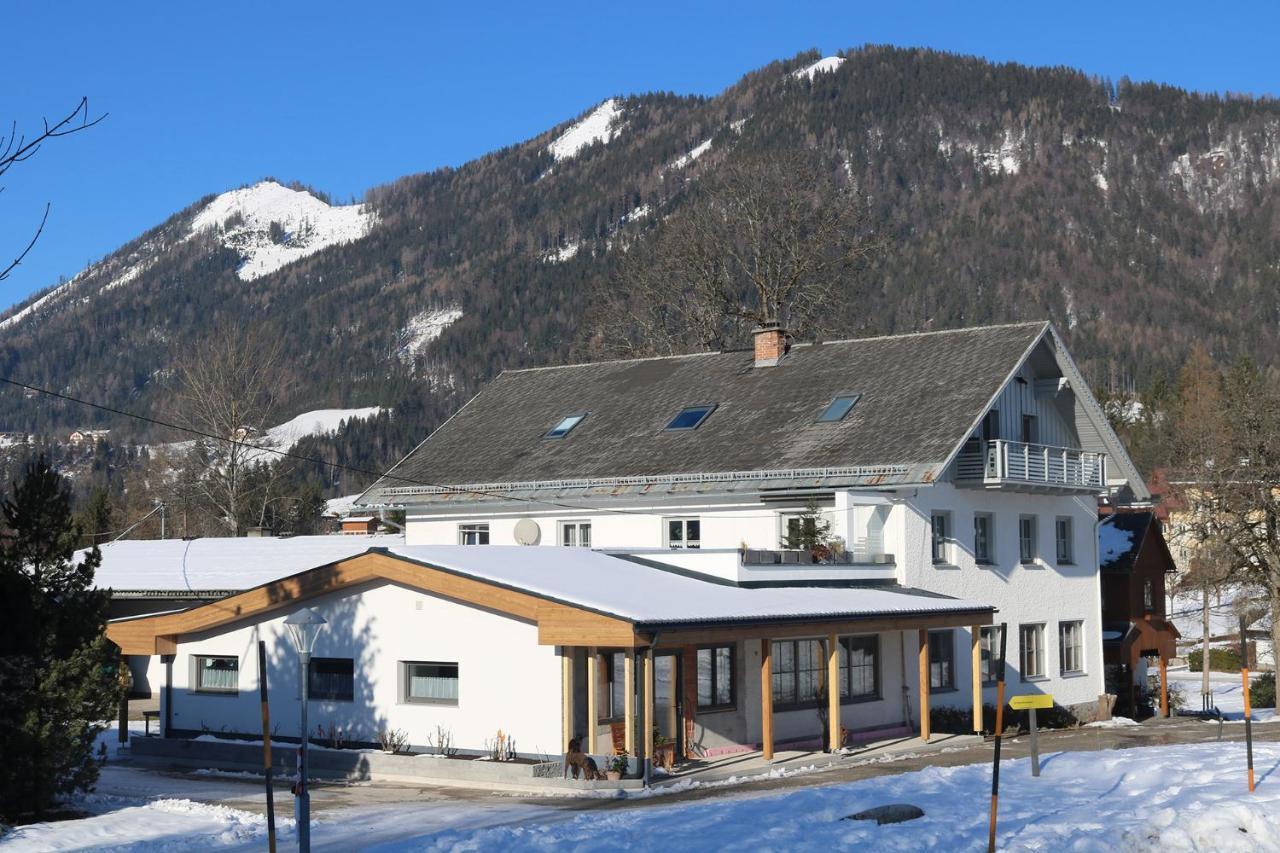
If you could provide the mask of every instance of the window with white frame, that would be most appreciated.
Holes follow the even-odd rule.
[[[701,546],[700,523],[699,518],[670,518],[665,520],[666,546],[672,549],[697,549]]]
[[[403,662],[403,701],[407,703],[418,703],[444,705],[457,705],[459,698],[459,667],[457,662]]]
[[[1080,673],[1084,671],[1083,621],[1076,620],[1059,622],[1059,631],[1060,668],[1063,675]]]
[[[1037,556],[1037,517],[1033,515],[1021,515],[1019,519],[1019,539],[1020,561],[1024,563],[1035,563]]]
[[[975,513],[974,520],[974,539],[973,546],[975,561],[980,564],[992,564],[994,560],[994,516],[990,513]]]
[[[697,709],[702,710],[719,710],[732,708],[735,703],[735,647],[731,645],[699,648],[696,652],[697,682]]]
[[[1058,564],[1073,564],[1073,520],[1069,517],[1058,517],[1055,522],[1056,557]]]
[[[194,678],[194,688],[196,692],[217,693],[238,693],[238,677],[239,667],[238,656],[193,656]]]
[[[998,682],[1000,657],[1001,626],[993,626],[980,627],[980,673],[983,684],[994,684]]]
[[[1046,677],[1044,623],[1020,625],[1020,660],[1022,681]]]
[[[470,523],[459,525],[459,545],[487,545],[490,541],[489,525],[485,523]]]
[[[589,548],[591,544],[591,522],[573,521],[571,522],[562,522],[560,526],[561,532],[561,544],[566,547],[580,547]]]
[[[930,631],[928,635],[929,667],[930,688],[937,690],[955,689],[954,652],[954,630]]]
[[[932,562],[937,563],[949,563],[949,547],[951,531],[951,513],[944,511],[934,511],[931,515],[931,542]]]

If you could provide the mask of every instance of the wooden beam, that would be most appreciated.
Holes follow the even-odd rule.
[[[682,737],[683,757],[688,758],[693,757],[692,748],[696,720],[697,700],[697,649],[691,645],[682,648],[682,662],[681,667],[683,698],[682,704],[683,710],[682,728],[681,733]],[[735,649],[734,658],[735,665],[737,656]],[[735,674],[733,684],[737,683]]]
[[[574,737],[573,726],[573,650],[563,646],[561,650],[562,671],[562,749],[567,750],[569,741]]]
[[[598,696],[599,657],[597,648],[591,647],[587,652],[586,704],[587,708],[587,736],[586,753],[595,755],[597,751],[597,733],[599,716],[597,708]]]
[[[990,612],[970,613],[948,614],[934,616],[890,617],[856,620],[827,620],[778,624],[758,623],[747,625],[663,630],[658,648],[664,649],[690,645],[698,646],[746,640],[766,634],[773,640],[795,638],[812,638],[834,633],[840,635],[908,631],[915,628],[935,629],[968,627],[977,619],[988,619]]]
[[[764,637],[760,642],[761,666],[761,731],[762,753],[765,761],[771,761],[774,756],[773,727],[771,649],[772,640]]]
[[[1170,716],[1169,709],[1167,681],[1167,659],[1164,654],[1159,654],[1159,666],[1161,689],[1160,704],[1161,712],[1161,716],[1166,718]]]
[[[928,742],[930,738],[930,682],[928,630],[921,627],[918,632],[919,649],[918,654],[920,734],[921,741]]]
[[[983,730],[983,694],[981,664],[981,626],[974,625],[970,627],[971,635],[971,681],[972,699],[973,731],[980,734]]]
[[[635,714],[636,700],[634,662],[634,651],[626,650],[624,654],[624,724],[625,728],[624,747],[627,753],[632,756],[636,756],[635,739],[636,725]]]
[[[828,744],[830,752],[837,752],[842,746],[840,734],[842,726],[841,715],[839,672],[839,650],[837,634],[829,634],[827,638],[827,683],[828,705]]]
[[[655,675],[654,652],[652,647],[648,647],[644,652],[644,677],[643,682],[644,704],[642,740],[642,746],[643,756],[646,761],[652,761],[654,756],[654,730],[656,725],[655,706]]]

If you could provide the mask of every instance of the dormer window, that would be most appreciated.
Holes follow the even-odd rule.
[[[835,397],[818,418],[818,422],[839,422],[848,414],[860,399],[861,394],[842,394]]]
[[[586,417],[587,413],[580,413],[563,417],[550,431],[545,434],[544,438],[563,438],[570,432]]]
[[[697,429],[716,408],[716,404],[694,406],[687,407],[680,411],[665,427],[665,431],[689,431]]]

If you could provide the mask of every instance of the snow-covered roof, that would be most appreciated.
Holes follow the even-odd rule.
[[[124,540],[101,546],[102,563],[96,573],[95,586],[120,591],[235,591],[247,589],[366,552],[371,547],[390,547],[404,544],[401,535],[333,536],[263,537],[150,540]]]
[[[615,616],[640,625],[839,618],[959,613],[991,610],[990,605],[901,588],[854,586],[741,587],[709,578],[705,579],[585,549],[511,546],[398,546],[387,549],[391,555],[581,608]]]

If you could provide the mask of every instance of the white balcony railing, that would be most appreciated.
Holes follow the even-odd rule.
[[[1020,484],[1053,488],[1101,490],[1106,488],[1106,463],[1105,454],[1083,450],[1003,440],[981,441],[975,439],[966,444],[957,458],[955,478],[959,481],[979,481],[989,485]]]

